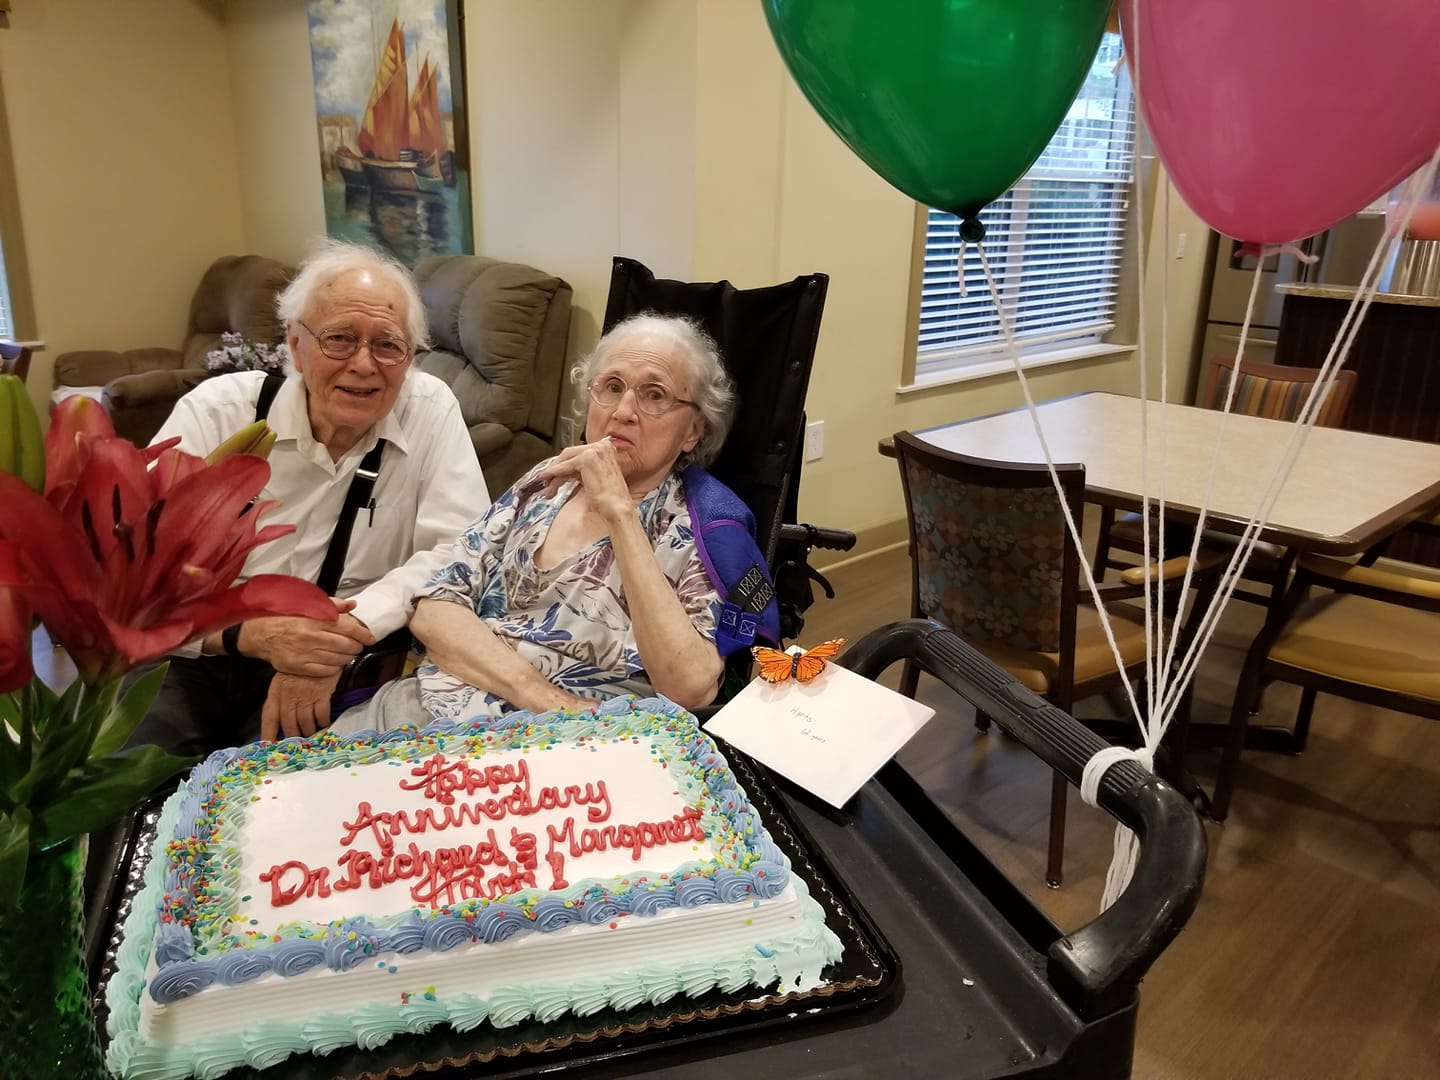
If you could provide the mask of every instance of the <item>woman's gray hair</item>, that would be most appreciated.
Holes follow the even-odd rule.
[[[717,344],[698,322],[689,318],[644,312],[622,320],[602,337],[591,352],[572,369],[571,379],[583,391],[576,399],[577,418],[583,426],[588,408],[588,386],[609,356],[621,345],[639,341],[656,342],[666,346],[685,363],[691,387],[690,394],[704,421],[704,431],[695,448],[679,458],[676,464],[682,468],[692,464],[707,466],[717,458],[733,423],[736,401],[736,390],[725,369]]]
[[[425,312],[418,288],[409,270],[393,257],[363,245],[328,239],[302,263],[295,278],[277,298],[277,313],[284,323],[298,323],[314,309],[321,290],[349,272],[368,271],[377,278],[391,283],[401,295],[406,309],[398,320],[412,349],[419,350],[428,346],[428,331]]]

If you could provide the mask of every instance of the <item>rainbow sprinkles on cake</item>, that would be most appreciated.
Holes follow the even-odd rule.
[[[842,951],[819,906],[773,841],[714,744],[688,713],[661,699],[626,698],[591,713],[558,712],[344,737],[329,735],[219,751],[199,766],[164,807],[144,886],[129,915],[108,992],[111,1070],[123,1077],[215,1076],[241,1065],[263,1068],[295,1053],[378,1046],[399,1032],[422,1032],[442,1022],[461,1030],[633,1007],[712,990],[806,991]]]

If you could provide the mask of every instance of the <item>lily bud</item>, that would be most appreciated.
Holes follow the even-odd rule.
[[[213,464],[225,458],[239,454],[249,454],[266,460],[275,443],[277,437],[264,420],[257,420],[238,431],[226,439],[205,458],[206,464]]]
[[[2,375],[0,379],[0,470],[17,476],[37,493],[44,491],[45,465],[44,444],[37,416],[23,381],[15,375]]]

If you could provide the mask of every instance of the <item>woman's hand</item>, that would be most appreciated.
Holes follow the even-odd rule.
[[[613,526],[620,521],[635,516],[635,502],[622,472],[614,444],[607,437],[595,443],[565,448],[537,475],[546,483],[545,492],[547,497],[553,496],[561,485],[575,479],[585,491],[589,503],[608,525]]]
[[[578,710],[583,711],[595,708],[598,704],[595,700],[581,697],[551,684],[554,692],[544,691],[538,694],[531,705],[526,706],[536,713],[558,709],[574,711]]]

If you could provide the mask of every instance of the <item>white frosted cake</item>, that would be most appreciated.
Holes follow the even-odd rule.
[[[144,887],[131,910],[108,993],[111,1070],[123,1077],[215,1076],[240,1065],[262,1068],[295,1053],[377,1046],[396,1034],[447,1023],[461,1030],[662,1002],[678,994],[757,987],[781,992],[811,988],[842,950],[817,904],[771,839],[715,745],[688,714],[662,699],[621,699],[594,713],[549,713],[345,737],[328,735],[220,751],[201,764],[165,805]]]

